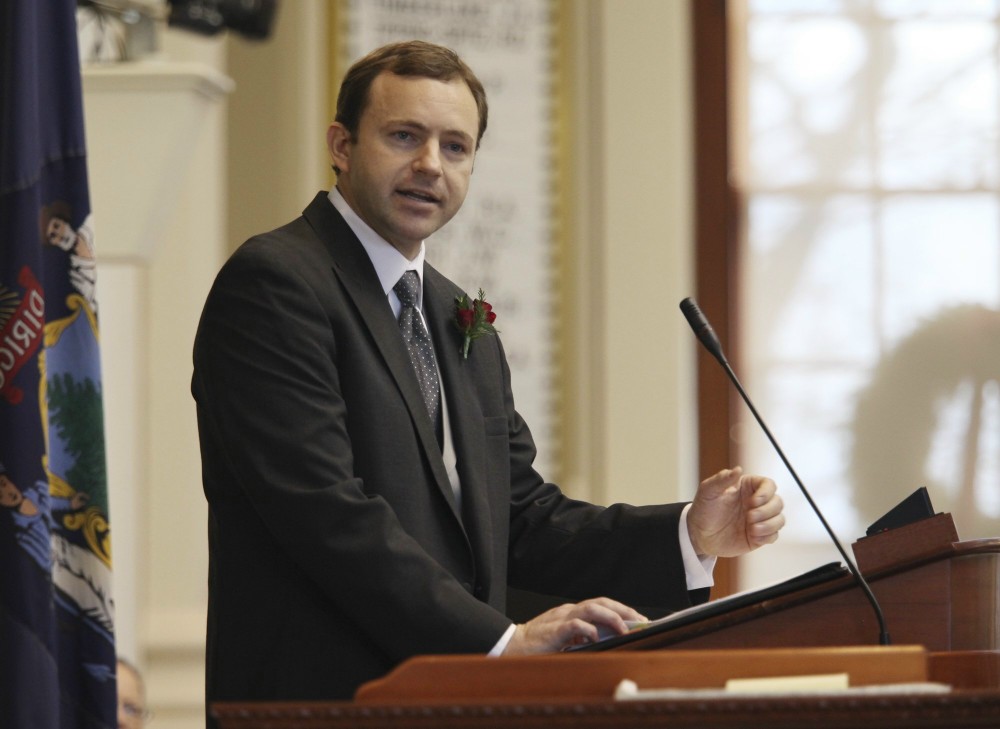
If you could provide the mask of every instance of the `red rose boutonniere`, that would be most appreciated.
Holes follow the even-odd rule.
[[[496,335],[497,331],[493,325],[497,315],[492,311],[492,306],[484,300],[484,292],[480,288],[477,299],[471,300],[464,294],[456,298],[456,313],[455,322],[457,327],[463,336],[463,344],[461,350],[463,358],[467,358],[470,345],[473,340],[487,334]]]

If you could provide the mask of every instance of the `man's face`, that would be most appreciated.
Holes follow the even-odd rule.
[[[49,243],[68,251],[72,245],[73,239],[73,232],[68,223],[58,218],[52,218],[47,227],[47,239]]]
[[[15,508],[19,506],[24,498],[22,493],[12,481],[8,478],[6,474],[0,474],[0,506],[8,508]]]
[[[144,690],[140,679],[131,668],[120,662],[117,665],[118,712],[118,729],[140,729],[144,726],[146,713]]]
[[[375,78],[370,89],[368,103],[362,115],[356,137],[352,139],[343,126],[335,122],[328,131],[328,145],[334,164],[339,168],[338,187],[347,202],[364,221],[410,260],[417,254],[421,242],[448,222],[464,202],[473,168],[479,123],[476,103],[466,83],[458,78],[448,82],[421,77],[405,77],[385,72]]]

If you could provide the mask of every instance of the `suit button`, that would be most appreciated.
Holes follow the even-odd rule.
[[[465,590],[471,593],[473,593],[473,587],[471,583],[466,582],[462,582],[462,585]]]

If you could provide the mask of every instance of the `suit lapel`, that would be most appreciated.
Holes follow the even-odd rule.
[[[320,192],[304,212],[305,217],[320,239],[331,250],[334,261],[333,270],[351,299],[394,379],[405,402],[439,490],[448,502],[457,519],[461,519],[442,459],[439,446],[407,351],[399,332],[398,326],[372,263],[360,242],[324,194]]]
[[[460,336],[453,322],[455,301],[454,287],[443,276],[425,263],[424,288],[424,311],[435,346],[435,351],[446,395],[452,436],[457,458],[457,466],[462,488],[463,514],[466,532],[472,544],[482,584],[491,584],[492,527],[487,489],[485,456],[486,448],[483,415],[474,387],[476,367],[473,359],[463,359],[460,352]]]

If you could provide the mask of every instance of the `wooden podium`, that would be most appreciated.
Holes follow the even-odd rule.
[[[985,686],[1000,688],[1000,539],[959,542],[951,515],[942,514],[861,540],[853,545],[856,561],[880,604],[894,645],[920,644],[933,654],[963,654],[979,674],[962,680],[937,672],[945,664],[958,665],[953,657],[932,660],[932,677],[966,687]],[[845,572],[777,597],[761,599],[710,618],[661,631],[652,630],[609,641],[609,649],[630,650],[844,646],[877,644],[878,626],[873,609],[850,574]]]
[[[448,727],[668,727],[675,729],[714,727],[827,727],[999,727],[1000,715],[1000,539],[959,542],[951,515],[939,515],[854,543],[856,561],[880,603],[894,647],[877,647],[878,626],[872,608],[849,573],[832,569],[810,579],[750,595],[725,608],[676,624],[667,623],[597,644],[586,652],[522,659],[490,659],[478,656],[430,656],[411,659],[386,677],[361,688],[354,702],[301,703],[219,703],[211,707],[222,729],[304,729]],[[652,686],[719,686],[720,677],[849,671],[854,685],[930,681],[952,685],[948,693],[921,693],[904,690],[860,694],[614,701],[612,687],[622,678],[638,679]]]

